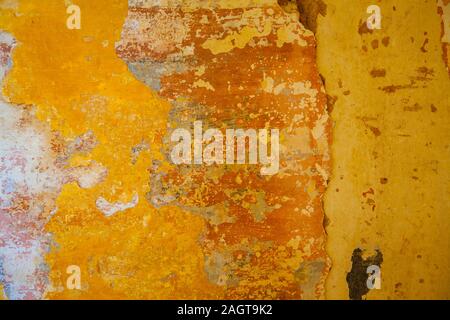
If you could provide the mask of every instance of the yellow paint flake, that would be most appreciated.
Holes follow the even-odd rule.
[[[272,23],[268,21],[264,26],[264,31],[260,32],[254,27],[245,26],[240,33],[234,32],[223,39],[210,39],[205,42],[202,47],[211,51],[215,55],[229,52],[236,48],[243,49],[251,40],[255,38],[268,36],[272,30]]]

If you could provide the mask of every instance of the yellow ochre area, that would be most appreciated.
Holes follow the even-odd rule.
[[[129,73],[126,64],[115,55],[115,43],[119,38],[127,11],[127,1],[107,0],[96,1],[82,0],[76,2],[82,9],[81,30],[69,30],[66,26],[67,13],[64,1],[47,0],[43,1],[20,1],[17,9],[2,8],[0,12],[0,28],[12,34],[19,43],[13,54],[13,67],[5,82],[4,93],[13,104],[28,104],[36,106],[37,117],[69,141],[91,130],[99,142],[91,153],[72,159],[72,167],[93,159],[108,169],[107,179],[92,189],[83,190],[74,183],[65,185],[57,201],[58,211],[46,228],[52,233],[55,245],[47,256],[50,273],[51,288],[45,297],[50,299],[127,298],[157,299],[174,298],[218,298],[217,287],[209,283],[203,271],[203,255],[197,243],[198,236],[203,229],[203,219],[173,207],[156,211],[144,200],[149,188],[149,168],[154,160],[161,160],[159,137],[165,134],[166,118],[169,106]],[[107,220],[95,205],[97,197],[103,197],[110,202],[129,201],[136,192],[139,197],[139,205]],[[71,265],[80,265],[84,287],[79,291],[66,290],[67,267]],[[131,149],[144,141],[150,145],[150,151],[143,151],[133,166]]]
[[[325,17],[319,16],[317,33],[319,70],[326,80],[327,94],[338,99],[333,108],[332,117],[335,122],[333,148],[333,175],[326,195],[325,210],[330,223],[328,227],[327,251],[333,262],[326,289],[327,299],[348,299],[346,275],[351,269],[351,258],[353,250],[358,247],[367,250],[366,254],[372,255],[377,248],[384,255],[381,270],[382,289],[368,292],[367,299],[450,299],[450,238],[449,234],[450,224],[450,154],[449,150],[450,132],[450,82],[441,51],[441,28],[436,1],[391,0],[378,2],[382,15],[382,29],[371,32],[358,31],[369,15],[365,11],[372,1],[326,0],[327,12]]]

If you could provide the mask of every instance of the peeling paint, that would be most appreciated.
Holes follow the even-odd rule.
[[[159,74],[159,94],[172,104],[169,129],[188,127],[200,118],[207,127],[255,128],[272,127],[281,128],[284,136],[290,136],[282,147],[282,166],[280,175],[269,179],[261,177],[249,166],[220,168],[216,166],[204,167],[179,166],[172,169],[162,169],[163,163],[154,164],[150,178],[152,188],[147,198],[155,207],[176,206],[205,218],[207,224],[200,241],[206,260],[205,270],[211,282],[225,287],[224,297],[237,298],[318,298],[323,296],[323,283],[328,267],[326,255],[323,249],[324,238],[320,200],[328,177],[329,163],[328,149],[330,124],[325,108],[326,99],[320,78],[314,66],[314,35],[283,12],[276,4],[247,8],[243,3],[239,9],[231,10],[221,4],[215,9],[204,10],[200,2],[191,6],[183,2],[183,6],[161,6],[145,1],[134,5],[130,3],[129,15],[116,51],[130,65],[130,71],[135,72],[133,66],[139,61],[145,70],[152,70],[156,66],[167,63],[171,66]],[[137,30],[130,21],[139,21],[140,28],[146,28],[156,23],[160,26],[177,24],[185,38],[159,45],[166,51],[155,51],[149,39],[139,43],[139,50],[135,38]],[[314,262],[316,254],[320,259],[322,267],[313,269],[304,291],[294,273],[303,261]],[[305,149],[299,152],[288,144],[304,137]],[[285,248],[285,243],[293,238],[299,239],[301,245],[295,250]],[[138,71],[137,78],[144,79],[155,75]],[[251,252],[251,257],[239,259],[239,251]],[[293,63],[293,56],[302,60],[311,64]],[[301,252],[305,243],[312,246],[309,252]],[[311,189],[308,194],[301,190],[307,182]],[[279,70],[276,63],[282,63],[289,72]],[[299,213],[306,207],[310,210],[306,216]],[[285,258],[275,258],[284,251]],[[296,191],[288,191],[290,184]],[[206,20],[208,24],[195,22]],[[244,93],[248,98],[241,100]],[[269,275],[274,281],[266,280]],[[282,278],[286,281],[275,281]]]
[[[381,267],[383,260],[383,256],[381,252],[377,249],[375,256],[369,256],[360,249],[358,248],[353,251],[352,258],[352,266],[351,270],[346,277],[349,289],[349,298],[352,300],[362,300],[367,294],[370,290],[368,287],[367,282],[369,277],[368,270],[369,267],[374,266]]]

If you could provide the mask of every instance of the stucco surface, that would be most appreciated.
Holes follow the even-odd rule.
[[[450,299],[450,215],[449,195],[450,189],[450,116],[448,56],[449,1],[421,0],[354,1],[348,0],[289,1],[221,0],[162,1],[74,0],[81,9],[82,30],[66,29],[66,8],[72,1],[28,1],[2,0],[0,6],[2,96],[0,100],[1,140],[0,297],[12,299],[170,299],[270,298],[285,299],[348,299],[353,257],[374,261],[381,265],[382,289],[368,291],[366,299]],[[260,176],[258,166],[175,166],[169,159],[171,129],[189,126],[200,118],[206,128],[280,128],[280,172],[273,176]],[[366,29],[367,6],[379,4],[383,17],[381,30]],[[82,290],[69,290],[66,285],[68,265],[80,266]]]

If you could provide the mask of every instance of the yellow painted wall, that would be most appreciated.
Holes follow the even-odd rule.
[[[382,276],[382,289],[371,291],[367,299],[450,299],[450,236],[450,204],[449,200],[450,184],[450,80],[442,58],[441,43],[441,27],[435,1],[388,0],[384,1],[327,0],[327,15],[319,18],[317,35],[319,70],[326,80],[327,94],[338,97],[331,116],[335,122],[333,148],[333,175],[325,200],[326,213],[329,219],[327,248],[333,264],[327,283],[327,297],[331,299],[344,299],[349,296],[345,276],[351,267],[351,254],[356,247],[367,249],[369,255],[377,248],[383,253]],[[358,30],[367,17],[366,8],[374,2],[378,3],[382,10],[382,29],[360,34]],[[385,77],[371,77],[372,69],[385,69]],[[389,36],[389,43],[386,47],[381,41]],[[372,41],[379,41],[377,50],[372,46]],[[374,194],[362,194],[374,189]],[[427,38],[429,42],[420,50]]]

